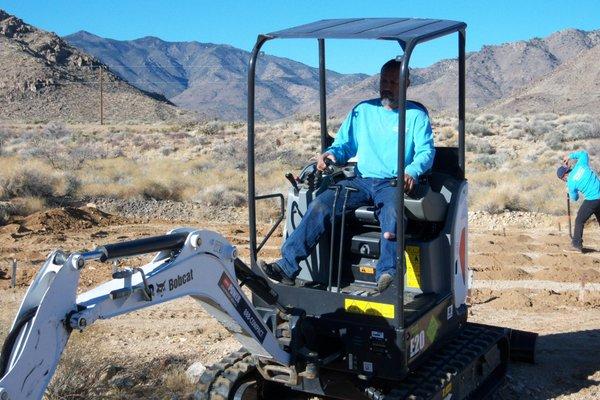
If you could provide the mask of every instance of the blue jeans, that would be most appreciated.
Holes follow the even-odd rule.
[[[376,267],[376,280],[385,272],[393,276],[396,271],[395,261],[397,252],[395,239],[387,239],[383,237],[384,232],[392,232],[395,236],[397,217],[396,208],[397,188],[390,185],[391,179],[366,178],[358,176],[338,182],[341,187],[335,211],[335,218],[341,218],[346,186],[357,189],[357,192],[349,192],[346,208],[346,213],[351,213],[359,207],[373,203],[381,226],[380,257]],[[303,218],[298,226],[285,241],[281,249],[282,257],[277,263],[288,277],[296,277],[300,270],[299,262],[307,258],[319,241],[322,235],[330,229],[333,204],[334,200],[334,190],[329,189],[317,196],[310,204]]]

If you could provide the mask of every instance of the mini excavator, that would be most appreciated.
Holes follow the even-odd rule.
[[[471,280],[467,263],[467,182],[465,178],[465,23],[446,20],[400,18],[328,19],[259,36],[248,64],[248,190],[250,263],[242,262],[232,244],[217,232],[186,228],[175,229],[164,235],[101,246],[92,251],[70,253],[57,250],[51,253],[29,287],[2,348],[0,359],[0,400],[41,399],[73,331],[82,331],[99,319],[105,319],[189,295],[238,338],[243,348],[207,369],[199,379],[195,398],[218,400],[280,399],[304,397],[353,400],[448,399],[480,399],[490,395],[503,380],[510,360],[533,362],[537,334],[467,322],[467,298]],[[458,35],[458,147],[437,147],[434,165],[420,180],[418,193],[399,196],[397,238],[397,273],[388,289],[378,292],[374,276],[381,232],[374,207],[366,206],[345,214],[340,224],[332,220],[331,233],[322,239],[309,258],[301,263],[301,272],[293,287],[270,280],[256,264],[261,250],[282,222],[285,238],[295,229],[313,198],[354,173],[354,165],[334,165],[321,174],[313,163],[306,165],[297,178],[291,177],[287,197],[280,193],[257,195],[255,184],[255,73],[262,46],[272,39],[317,39],[319,56],[321,150],[332,143],[327,131],[325,80],[325,39],[372,39],[396,41],[403,51],[399,76],[399,132],[405,132],[406,85],[409,61],[416,45],[450,34]],[[90,263],[118,260],[151,253],[154,258],[142,267],[116,270],[112,280],[77,296],[80,273]],[[256,225],[256,202],[267,199],[280,202],[280,216],[259,243]],[[398,154],[405,155],[404,135],[399,136]],[[404,180],[396,179],[398,194],[404,194]],[[404,171],[404,157],[398,157],[398,171]]]

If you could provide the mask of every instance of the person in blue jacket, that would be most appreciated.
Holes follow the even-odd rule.
[[[557,174],[560,179],[566,182],[569,198],[573,201],[577,201],[581,193],[585,198],[580,207],[577,214],[572,240],[572,247],[566,251],[581,253],[583,248],[583,231],[586,221],[594,214],[600,225],[600,180],[589,164],[589,156],[587,152],[583,151],[577,151],[568,155],[563,158],[563,166],[558,168]]]
[[[325,160],[329,159],[337,164],[345,164],[351,157],[357,157],[356,177],[337,182],[342,188],[340,193],[344,193],[344,186],[358,190],[349,193],[346,211],[350,212],[361,206],[374,203],[381,227],[380,258],[376,267],[377,288],[381,291],[388,287],[396,272],[396,248],[395,237],[397,217],[396,212],[397,189],[391,183],[400,174],[397,170],[398,128],[398,99],[399,95],[398,80],[400,61],[390,60],[382,66],[380,78],[380,97],[362,102],[355,106],[343,122],[332,145],[317,158],[317,168],[322,171],[326,168]],[[268,277],[292,286],[300,270],[299,262],[309,256],[323,234],[329,229],[334,199],[334,191],[326,190],[316,197],[310,204],[301,222],[284,243],[281,250],[282,258],[273,263],[259,263]],[[399,171],[403,177],[406,191],[410,192],[416,184],[419,176],[431,168],[435,153],[432,130],[427,112],[413,102],[406,102],[406,132],[405,171]],[[342,201],[338,201],[335,210],[335,217],[341,217]]]

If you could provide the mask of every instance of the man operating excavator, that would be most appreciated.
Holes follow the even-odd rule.
[[[399,72],[400,62],[393,58],[382,66],[380,78],[380,98],[364,101],[354,107],[341,126],[332,145],[317,159],[317,168],[321,171],[325,170],[327,158],[337,164],[344,164],[352,157],[358,157],[355,177],[338,182],[340,186],[354,189],[348,198],[346,212],[351,212],[361,206],[371,203],[375,205],[382,232],[380,256],[376,269],[377,288],[380,292],[389,286],[396,272],[396,250],[395,237],[397,217],[396,202],[397,191],[393,184],[397,176]],[[325,231],[330,228],[331,215],[333,211],[334,193],[328,189],[318,196],[310,205],[300,224],[287,239],[281,248],[282,258],[273,263],[260,263],[264,271],[270,278],[285,284],[292,285],[300,271],[299,262],[308,257]],[[432,130],[427,112],[416,104],[409,101],[406,105],[406,137],[405,170],[403,174],[405,191],[409,193],[417,183],[419,176],[431,168],[435,153]],[[342,204],[335,204],[335,218],[342,215]]]

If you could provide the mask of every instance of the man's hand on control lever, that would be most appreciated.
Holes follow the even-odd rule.
[[[336,159],[334,155],[330,153],[326,152],[317,157],[317,169],[322,172],[323,171],[327,168],[327,165],[325,160],[328,159],[332,161],[334,163],[336,163]]]
[[[404,178],[404,189],[405,193],[410,193],[414,187],[416,182],[414,178],[410,175],[405,173]]]

